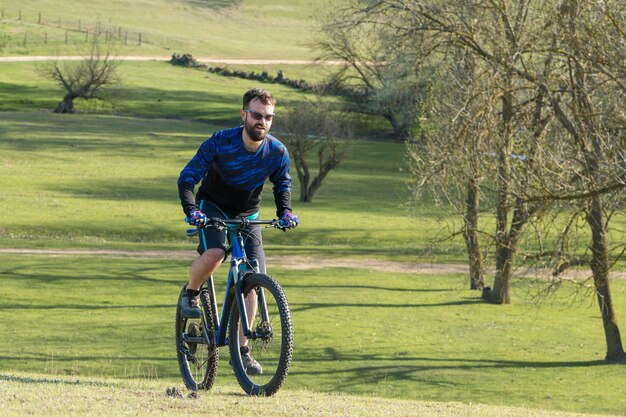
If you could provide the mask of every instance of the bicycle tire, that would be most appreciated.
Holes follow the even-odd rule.
[[[180,298],[185,290],[184,285],[176,309],[176,347],[179,366],[184,383],[187,388],[194,391],[211,389],[216,378],[219,358],[219,350],[215,344],[215,325],[211,311],[211,302],[209,293],[205,290],[200,293],[201,307],[211,343],[192,343],[185,340],[186,336],[205,338],[201,319],[182,318],[180,307]]]
[[[281,286],[270,276],[258,273],[251,273],[244,278],[243,289],[244,297],[257,288],[263,289],[268,310],[270,327],[262,320],[259,305],[257,305],[255,317],[251,330],[265,333],[266,337],[260,337],[255,340],[249,340],[247,344],[251,347],[253,356],[263,366],[263,373],[259,375],[247,375],[241,357],[239,338],[240,334],[240,313],[236,304],[231,308],[229,330],[229,347],[231,358],[231,365],[240,385],[245,392],[251,395],[270,396],[275,394],[281,387],[288,373],[293,351],[293,327],[290,309],[284,292]]]

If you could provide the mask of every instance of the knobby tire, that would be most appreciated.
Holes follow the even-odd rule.
[[[229,347],[231,358],[231,365],[239,383],[245,392],[251,395],[271,396],[279,390],[287,375],[291,361],[293,348],[293,327],[290,309],[284,292],[280,285],[270,276],[258,273],[247,274],[243,286],[244,297],[259,287],[263,290],[267,305],[272,333],[272,337],[265,337],[247,341],[252,350],[252,355],[263,367],[263,375],[247,375],[241,359],[239,338],[240,318],[239,310],[235,304],[230,313],[229,338]],[[263,323],[261,318],[260,305],[257,305],[256,315],[251,330],[268,331],[267,323]]]
[[[215,325],[211,311],[211,301],[208,291],[202,291],[200,295],[201,308],[209,335],[209,340],[213,343],[187,343],[184,339],[184,334],[193,333],[194,336],[204,336],[205,330],[201,319],[190,319],[182,317],[180,306],[180,297],[176,310],[176,338],[177,356],[182,378],[187,388],[194,391],[211,389],[216,377],[218,365],[219,351],[215,344]],[[180,296],[186,291],[184,285]]]

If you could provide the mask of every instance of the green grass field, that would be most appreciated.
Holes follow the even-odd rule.
[[[0,242],[9,247],[117,247],[165,248],[185,245],[183,215],[176,192],[176,180],[180,171],[202,141],[215,127],[206,123],[174,120],[123,118],[104,115],[63,116],[40,112],[0,112],[0,122],[4,131],[1,145],[3,174],[0,179],[3,194],[0,198]],[[355,156],[330,175],[313,204],[294,204],[304,223],[297,233],[268,237],[268,242],[281,247],[283,252],[292,253],[377,256],[422,260],[444,257],[449,261],[463,256],[461,242],[439,250],[432,247],[428,238],[439,234],[438,218],[427,210],[418,209],[419,217],[414,217],[404,206],[404,183],[400,171],[403,145],[372,142],[358,142],[352,151]],[[336,221],[342,212],[351,214],[349,224]],[[36,223],[28,216],[19,214],[37,209]],[[264,216],[273,217],[273,208],[265,206]],[[270,188],[264,199],[272,201]],[[374,164],[377,168],[375,175],[370,172]],[[296,180],[294,194],[298,195]],[[416,241],[416,234],[423,237]]]
[[[295,204],[303,225],[290,233],[265,233],[269,255],[346,256],[346,268],[297,271],[281,268],[279,261],[270,271],[284,284],[294,312],[296,347],[292,371],[285,389],[303,389],[381,397],[513,406],[585,412],[621,413],[626,406],[621,386],[622,367],[602,364],[604,342],[598,311],[592,294],[579,295],[580,302],[567,289],[537,306],[528,295],[533,288],[525,280],[515,283],[513,306],[493,306],[480,303],[477,292],[469,292],[463,275],[416,275],[409,273],[386,273],[358,268],[359,258],[446,262],[463,261],[462,242],[433,246],[431,239],[441,233],[437,213],[429,203],[417,209],[418,217],[410,217],[404,202],[404,183],[400,170],[403,145],[360,141],[349,161],[330,176],[314,204]],[[4,248],[111,249],[181,249],[181,256],[171,259],[67,256],[1,255],[0,291],[3,295],[0,331],[9,336],[0,343],[1,370],[84,376],[157,379],[169,384],[179,384],[173,350],[172,319],[177,291],[185,279],[193,243],[182,236],[185,228],[174,187],[178,172],[213,125],[181,120],[126,118],[108,115],[57,115],[40,112],[0,112],[1,150],[0,244]],[[624,283],[616,281],[614,291],[618,308],[625,305]],[[219,381],[237,391],[227,366],[223,364]],[[353,214],[349,222],[336,220],[342,213]]]
[[[301,390],[426,401],[471,403],[571,411],[618,414],[626,410],[626,392],[621,365],[605,365],[602,361],[604,345],[598,310],[590,296],[576,302],[570,288],[562,291],[558,297],[538,307],[523,295],[528,284],[517,281],[514,303],[508,308],[484,304],[466,286],[463,276],[390,273],[361,269],[347,262],[346,268],[291,270],[273,264],[269,270],[284,286],[293,312],[295,332],[294,360],[284,391]],[[15,371],[69,376],[159,380],[165,386],[182,386],[175,358],[173,334],[174,309],[179,287],[183,284],[190,259],[186,255],[169,259],[142,259],[125,257],[0,255],[0,292],[4,295],[0,312],[0,332],[5,336],[0,343],[0,373]],[[224,350],[217,385],[239,393]],[[615,284],[616,304],[626,304],[626,286],[621,281]],[[222,291],[224,279],[219,279],[217,290]]]
[[[164,0],[149,0],[138,2],[115,0],[104,3],[94,0],[75,2],[64,0],[26,0],[18,2],[7,1],[0,2],[0,47],[0,55],[75,55],[77,47],[84,44],[98,30],[101,38],[111,38],[124,55],[149,55],[168,56],[175,52],[186,52],[199,56],[219,58],[286,59],[310,59],[316,56],[311,47],[316,19],[328,2],[324,0],[309,1],[299,0],[265,2],[258,0],[186,0],[182,1]]]
[[[266,250],[273,260],[269,270],[284,286],[293,311],[296,336],[293,366],[284,388],[275,399],[249,399],[241,395],[223,353],[215,394],[202,394],[197,403],[164,397],[166,386],[182,386],[174,353],[173,316],[178,290],[185,281],[195,243],[184,236],[185,225],[176,190],[177,175],[199,146],[215,129],[236,125],[241,93],[257,83],[154,62],[124,62],[120,68],[123,82],[112,90],[108,102],[78,102],[75,116],[49,113],[62,96],[62,90],[40,76],[40,64],[0,62],[0,249],[118,250],[118,255],[43,255],[0,252],[0,361],[0,408],[10,415],[36,414],[41,398],[53,415],[85,415],[96,410],[111,414],[196,415],[218,410],[227,415],[298,415],[565,416],[564,412],[625,415],[624,366],[604,364],[604,335],[594,294],[565,286],[548,298],[535,298],[541,284],[516,278],[511,306],[484,305],[463,274],[415,274],[408,271],[385,272],[361,266],[362,260],[458,264],[466,260],[462,239],[447,239],[451,217],[426,197],[409,207],[403,144],[357,140],[347,161],[331,173],[311,204],[293,203],[302,225],[288,234],[270,230],[265,234]],[[235,59],[309,59],[316,55],[307,47],[316,14],[327,2],[275,2],[212,0],[122,2],[70,4],[64,0],[0,2],[0,55],[73,54],[82,34],[70,30],[74,44],[64,45],[65,25],[120,27],[144,34],[142,46],[118,43],[119,54],[166,55],[176,52]],[[242,66],[258,72],[284,70],[286,77],[318,81],[326,69],[313,65]],[[280,100],[273,129],[280,138],[280,111],[303,97],[298,91],[272,84],[268,86]],[[626,282],[616,279],[612,287],[619,319],[626,314]],[[280,258],[296,254],[312,265],[302,270],[281,265]],[[344,267],[311,268],[320,258],[343,258]],[[273,217],[272,195],[267,189],[262,217]],[[174,251],[163,258],[140,253],[145,249]],[[34,42],[48,32],[49,43]],[[368,120],[377,132],[381,120]],[[300,189],[294,174],[294,197]],[[621,226],[610,237],[619,239]],[[26,33],[30,41],[20,47]]]

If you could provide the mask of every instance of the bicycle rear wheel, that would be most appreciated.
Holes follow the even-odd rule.
[[[215,344],[215,327],[213,318],[209,293],[203,290],[200,294],[200,302],[203,315],[203,319],[182,318],[180,307],[180,296],[176,311],[176,341],[178,362],[183,380],[187,388],[194,391],[201,390],[209,390],[213,385],[217,372],[219,351]],[[182,287],[181,296],[185,290],[185,286]]]
[[[246,393],[253,395],[271,396],[277,392],[283,383],[287,375],[291,361],[293,346],[293,329],[290,309],[284,291],[274,279],[264,274],[253,273],[248,275],[244,278],[244,297],[254,291],[258,294],[262,291],[267,309],[267,321],[262,318],[261,303],[257,303],[254,319],[250,328],[256,336],[248,340],[248,345],[253,356],[262,366],[262,374],[248,375],[245,370],[240,349],[240,332],[241,324],[239,310],[236,304],[231,308],[229,327],[229,344],[231,359],[231,365],[239,383]]]

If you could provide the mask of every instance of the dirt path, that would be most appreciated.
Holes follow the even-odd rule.
[[[311,60],[274,59],[229,59],[205,57],[199,57],[195,60],[201,63],[244,65],[277,65],[281,64],[300,65],[309,65],[315,62]],[[68,61],[76,61],[86,59],[82,56],[12,56],[8,57],[0,57],[0,62],[24,62],[47,61],[55,60]],[[172,56],[118,56],[113,59],[121,61],[169,61]],[[337,65],[342,63],[338,61],[325,61],[318,63],[322,65]]]
[[[371,269],[382,271],[397,272],[432,273],[462,273],[468,269],[462,265],[444,265],[408,263],[392,261],[368,260],[351,260],[347,262],[345,259],[298,256],[267,256],[268,263],[276,264],[293,269],[314,269],[334,267],[343,267]],[[141,250],[137,251],[123,250],[93,249],[78,250],[48,249],[0,249],[0,254],[33,255],[42,255],[60,257],[83,256],[103,256],[118,257],[174,259],[194,259],[198,254],[192,250]]]
[[[404,262],[381,260],[360,260],[335,258],[298,256],[267,256],[268,264],[282,265],[281,267],[297,270],[346,267],[347,268],[360,268],[386,272],[403,272],[419,274],[468,274],[468,267],[463,264],[441,264]],[[0,249],[0,254],[31,255],[40,255],[60,257],[95,256],[126,257],[144,259],[148,258],[171,259],[193,259],[197,256],[194,250],[142,250],[138,251],[101,249],[81,250],[31,249]],[[516,271],[515,276],[546,279],[550,277],[549,270],[527,269],[520,268]],[[572,270],[563,275],[565,279],[581,281],[590,277],[590,271]],[[611,278],[626,279],[626,271],[611,271]],[[493,270],[488,272],[493,275]]]

